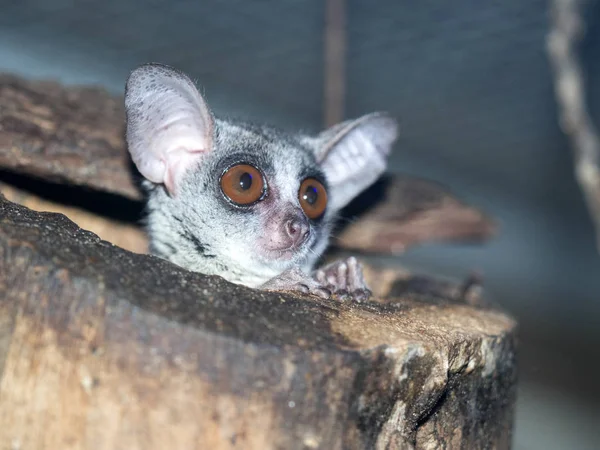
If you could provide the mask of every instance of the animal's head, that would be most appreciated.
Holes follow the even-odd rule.
[[[396,137],[396,123],[385,114],[375,113],[342,123],[316,136],[296,136],[284,134],[271,128],[232,123],[216,119],[192,81],[185,75],[167,66],[148,63],[131,72],[126,86],[127,140],[131,156],[149,188],[149,227],[153,248],[157,253],[193,270],[219,274],[229,279],[251,285],[261,282],[292,266],[311,263],[324,251],[335,214],[358,194],[373,183],[385,170],[387,156]]]

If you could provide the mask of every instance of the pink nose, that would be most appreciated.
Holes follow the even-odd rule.
[[[291,241],[292,245],[298,246],[302,244],[307,238],[309,234],[310,230],[310,226],[306,218],[302,215],[300,216],[295,216],[287,220],[285,224],[285,230]]]

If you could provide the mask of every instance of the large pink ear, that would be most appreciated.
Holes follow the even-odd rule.
[[[127,144],[133,161],[142,175],[152,183],[163,183],[171,195],[175,195],[179,184],[185,172],[198,164],[201,157],[211,149],[214,122],[210,111],[194,84],[187,76],[172,68],[159,64],[145,64],[134,70],[126,81],[125,104],[127,121],[126,132]]]

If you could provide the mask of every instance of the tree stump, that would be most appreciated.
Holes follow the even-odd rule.
[[[516,384],[515,321],[496,309],[427,295],[410,295],[406,288],[394,291],[399,296],[358,303],[258,291],[231,284],[220,278],[190,272],[155,257],[131,253],[81,229],[61,214],[35,212],[0,198],[0,449],[212,449],[301,449],[510,448]]]

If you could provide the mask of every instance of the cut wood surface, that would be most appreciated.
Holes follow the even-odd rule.
[[[261,449],[306,449],[509,448],[516,387],[515,322],[495,308],[471,306],[453,296],[410,295],[411,283],[389,283],[391,297],[360,303],[258,291],[228,283],[221,278],[192,273],[160,259],[123,250],[82,229],[60,214],[36,212],[0,198],[0,449]]]

